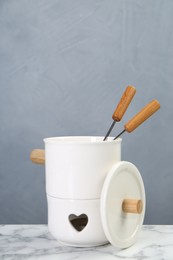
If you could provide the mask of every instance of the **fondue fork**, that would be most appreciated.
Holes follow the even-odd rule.
[[[153,100],[149,103],[139,112],[131,119],[124,125],[124,130],[117,135],[113,140],[117,139],[119,137],[126,131],[129,133],[131,133],[133,131],[140,125],[145,121],[152,115],[160,108],[160,106],[159,102],[155,99],[156,100]]]
[[[106,140],[113,128],[116,122],[119,122],[122,118],[127,109],[133,98],[136,92],[136,91],[135,87],[131,86],[127,86],[127,87],[122,96],[119,103],[118,104],[112,116],[113,121],[114,120],[111,125],[103,140],[104,141]]]

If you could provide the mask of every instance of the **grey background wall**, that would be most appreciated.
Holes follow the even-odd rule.
[[[132,162],[139,168],[145,184],[147,200],[145,224],[173,224],[173,178],[172,161],[173,147],[172,143],[173,117],[172,103],[173,87],[173,0],[151,0],[145,1],[131,0],[127,1],[109,0],[26,0],[6,1],[0,0],[0,7],[0,220],[0,224],[35,223],[47,223],[47,206],[46,201],[44,167],[32,164],[29,159],[30,151],[35,148],[44,148],[42,138],[53,136],[76,135],[104,135],[112,121],[111,116],[125,88],[129,83],[137,88],[137,94],[122,121],[113,132],[113,136],[122,129],[124,123],[146,104],[154,98],[158,99],[162,106],[161,110],[132,134],[124,134],[122,148],[122,159]]]

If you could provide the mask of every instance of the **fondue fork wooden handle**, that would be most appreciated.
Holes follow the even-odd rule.
[[[122,118],[126,111],[134,96],[136,92],[136,90],[134,86],[127,86],[127,87],[121,98],[119,103],[116,108],[112,116],[112,119],[117,122],[119,122]]]
[[[45,164],[45,150],[41,149],[35,149],[31,151],[30,158],[33,163],[40,164],[42,165]]]
[[[138,113],[130,120],[126,123],[124,127],[126,130],[126,131],[130,133],[131,132],[134,130],[141,124],[157,111],[160,107],[160,105],[158,101],[156,100],[151,101],[149,104],[148,104]]]
[[[110,127],[103,140],[104,142],[110,134],[116,122],[122,121],[121,120],[122,118],[127,109],[131,102],[136,92],[136,90],[134,86],[127,86],[127,87],[122,96],[112,116],[113,121]]]
[[[149,103],[138,113],[124,125],[124,129],[119,135],[114,138],[114,140],[116,139],[122,134],[126,131],[129,133],[131,133],[133,131],[140,125],[145,121],[152,115],[160,108],[160,104],[157,100],[153,100]]]

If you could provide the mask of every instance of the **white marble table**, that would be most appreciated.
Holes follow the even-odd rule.
[[[135,245],[127,249],[122,250],[115,248],[110,244],[102,246],[90,248],[78,248],[63,246],[58,243],[50,234],[46,225],[0,225],[0,259],[6,259],[10,260],[23,259],[61,260],[66,260],[81,259],[85,260],[87,259],[92,260],[97,259],[101,260],[126,259],[133,260],[135,259],[140,260],[144,259],[173,260],[173,226],[143,226]]]

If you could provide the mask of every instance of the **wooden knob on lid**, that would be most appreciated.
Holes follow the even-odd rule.
[[[141,214],[143,209],[143,204],[141,200],[127,199],[125,199],[122,204],[122,209],[124,213],[130,213]]]

